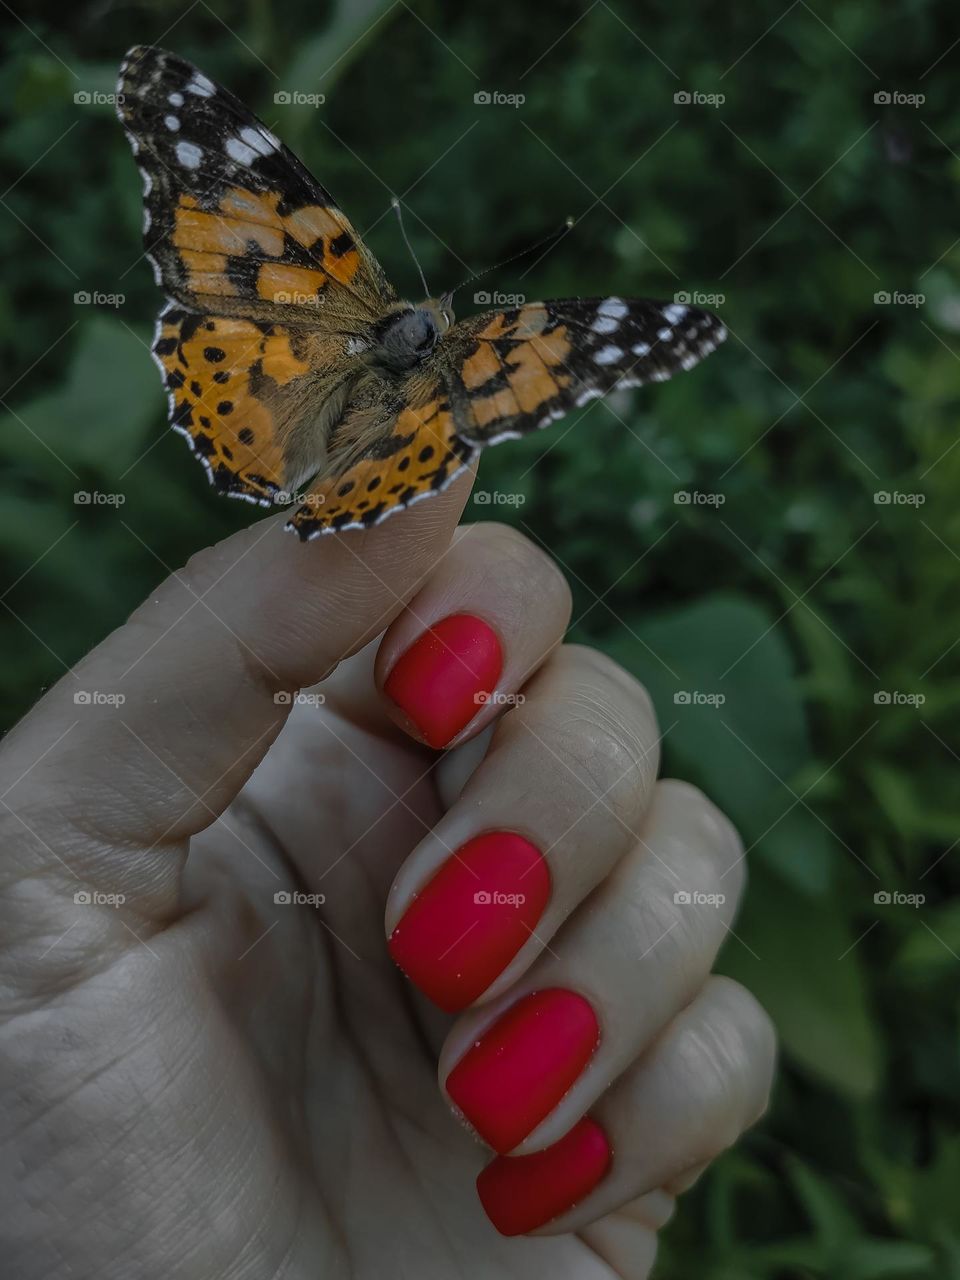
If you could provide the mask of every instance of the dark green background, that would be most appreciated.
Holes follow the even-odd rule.
[[[721,963],[764,1000],[782,1034],[782,1068],[771,1116],[692,1191],[665,1237],[660,1275],[671,1279],[960,1277],[958,1054],[957,762],[960,410],[960,47],[955,5],[912,3],[607,4],[275,3],[209,5],[33,4],[21,22],[4,12],[8,51],[0,69],[4,188],[0,216],[4,420],[0,430],[2,697],[10,721],[194,550],[259,516],[250,507],[216,498],[180,440],[164,428],[164,395],[146,348],[160,297],[140,252],[140,182],[112,107],[74,104],[76,91],[109,93],[127,44],[157,41],[191,58],[253,105],[342,201],[403,292],[417,296],[416,276],[387,208],[391,191],[403,195],[411,235],[436,291],[520,249],[573,213],[579,225],[545,256],[493,271],[483,287],[541,297],[613,292],[669,298],[680,289],[721,293],[731,341],[702,368],[667,385],[602,404],[484,458],[478,488],[524,496],[523,506],[469,507],[469,518],[508,518],[551,549],[577,594],[573,635],[613,654],[651,685],[662,721],[668,770],[696,781],[734,817],[750,846],[751,889]],[[75,490],[123,493],[122,508],[74,505]],[[283,89],[327,95],[321,108],[273,105]],[[522,107],[474,105],[479,89],[525,94]],[[125,294],[119,308],[74,305],[78,290]],[[874,904],[879,890],[925,894],[923,907]],[[725,695],[721,707],[675,704],[680,689]],[[925,294],[923,306],[875,304],[876,291]],[[678,490],[722,494],[723,506],[677,505]],[[726,95],[721,106],[675,104],[678,90]],[[877,91],[924,94],[921,106],[874,103]],[[922,494],[923,505],[877,504],[877,492]],[[922,705],[876,703],[878,691],[924,697]]]

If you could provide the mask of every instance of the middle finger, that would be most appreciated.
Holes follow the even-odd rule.
[[[480,998],[493,999],[514,982],[549,945],[560,925],[637,841],[658,766],[658,736],[651,702],[642,687],[622,669],[593,650],[570,646],[557,650],[523,691],[524,701],[501,716],[486,755],[451,808],[401,867],[388,900],[386,924],[393,957],[406,974],[443,1009],[457,1012]]]

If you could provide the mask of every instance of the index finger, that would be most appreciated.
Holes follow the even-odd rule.
[[[0,749],[0,791],[5,822],[21,870],[65,877],[74,889],[84,877],[101,878],[149,913],[164,916],[175,908],[185,840],[210,824],[229,804],[268,749],[286,719],[293,691],[322,679],[343,658],[357,651],[390,622],[447,548],[472,480],[465,475],[440,495],[369,531],[340,534],[302,545],[282,531],[283,516],[259,523],[194,556],[182,570],[173,573],[131,617],[53,688],[7,738]],[[147,852],[131,858],[131,847]]]

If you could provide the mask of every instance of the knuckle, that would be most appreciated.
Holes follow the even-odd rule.
[[[521,532],[506,524],[495,525],[494,539],[502,551],[510,555],[517,565],[528,573],[532,571],[541,579],[549,580],[551,587],[559,593],[565,600],[572,602],[572,594],[566,577],[555,560],[540,546]]]
[[[604,804],[624,815],[633,814],[639,791],[644,794],[655,773],[655,757],[629,725],[623,723],[615,707],[605,705],[594,697],[583,693],[564,708],[564,719],[557,736],[559,748],[575,765],[576,770],[589,778],[597,795],[603,797]]]
[[[538,600],[560,601],[566,614],[572,609],[572,592],[564,574],[552,557],[523,533],[507,524],[484,523],[466,527],[458,541],[465,544],[476,541],[472,547],[464,546],[464,551],[472,560],[478,572],[488,577],[495,575],[501,609],[528,623],[531,616],[531,595]],[[537,608],[533,606],[533,618],[537,617]]]
[[[681,816],[690,834],[692,844],[706,851],[715,876],[722,878],[728,889],[740,894],[746,879],[746,866],[743,843],[734,825],[712,800],[696,785],[677,779],[664,779],[658,785],[673,812]]]
[[[715,1015],[710,1023],[717,1074],[725,1081],[725,1094],[731,1101],[732,1121],[738,1126],[736,1135],[757,1120],[766,1109],[772,1084],[776,1057],[776,1034],[772,1021],[764,1008],[750,991],[735,980],[720,975],[710,979],[709,989],[715,1003]]]
[[[644,685],[618,662],[599,650],[590,646],[575,643],[564,645],[562,651],[563,658],[573,669],[576,675],[603,693],[605,699],[612,699],[622,712],[640,723],[645,728],[656,728],[657,718],[653,701]]]

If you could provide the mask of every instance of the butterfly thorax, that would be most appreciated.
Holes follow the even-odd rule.
[[[371,347],[367,353],[367,362],[393,374],[407,374],[432,354],[439,338],[453,324],[453,314],[447,299],[428,299],[418,305],[401,303],[387,313],[376,326]]]

